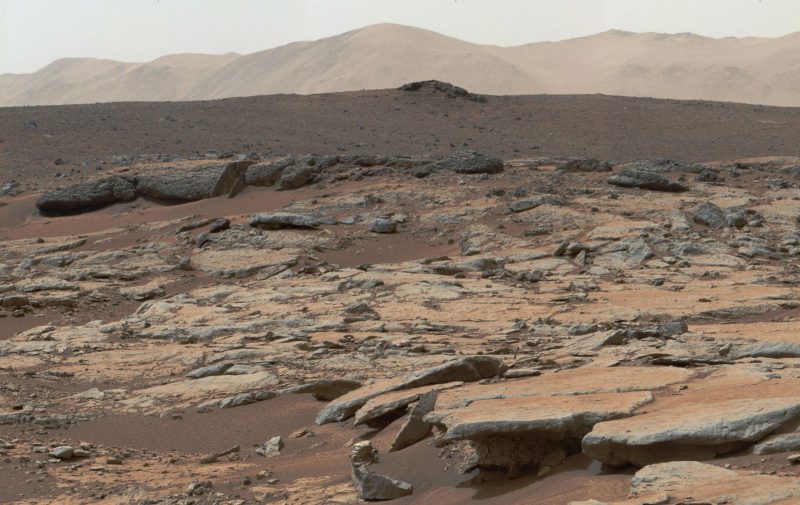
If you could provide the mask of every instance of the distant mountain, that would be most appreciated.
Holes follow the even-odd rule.
[[[800,33],[777,38],[707,38],[692,34],[633,33],[615,30],[581,38],[508,47],[473,44],[423,29],[382,23],[312,42],[299,42],[246,55],[231,53],[223,55],[181,54],[165,56],[146,63],[127,63],[87,58],[60,59],[32,74],[0,74],[0,106],[132,101],[194,100],[282,93],[304,94],[395,87],[410,81],[433,79],[448,81],[474,92],[489,94],[575,94],[598,93],[631,96],[727,101],[800,107]]]

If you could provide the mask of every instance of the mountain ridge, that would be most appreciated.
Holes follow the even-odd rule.
[[[94,58],[62,58],[30,74],[0,74],[0,106],[39,105],[125,101],[174,101],[212,99],[282,93],[310,94],[368,89],[392,88],[411,81],[434,79],[452,82],[473,92],[492,95],[547,94],[602,94],[680,99],[696,99],[800,107],[800,89],[793,84],[800,80],[800,32],[779,37],[712,38],[689,33],[672,34],[640,33],[617,30],[552,42],[536,42],[513,46],[482,45],[468,42],[425,29],[385,23],[353,30],[314,41],[301,41],[247,54],[232,53],[216,54],[181,53],[165,55],[148,62],[136,63]]]

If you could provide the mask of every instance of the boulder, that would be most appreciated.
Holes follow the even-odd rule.
[[[280,455],[280,451],[284,446],[281,436],[274,436],[257,449],[256,448],[256,453],[267,458],[275,457]]]
[[[395,232],[397,228],[397,223],[391,219],[379,218],[374,221],[370,226],[370,231],[374,233],[385,234],[390,234]]]
[[[577,158],[575,159],[568,160],[556,166],[556,170],[567,172],[607,172],[612,170],[612,165],[607,161],[600,162],[597,158]]]
[[[517,213],[533,209],[542,205],[563,205],[563,202],[550,196],[539,196],[531,199],[520,200],[509,203],[508,207],[512,212]]]
[[[420,395],[416,403],[411,410],[407,418],[400,428],[391,444],[389,451],[398,451],[410,446],[423,439],[431,432],[432,425],[424,421],[424,416],[434,410],[438,394],[438,390],[433,390]]]
[[[759,441],[789,421],[800,420],[800,397],[749,398],[715,401],[696,401],[656,410],[630,418],[598,423],[582,441],[583,451],[599,461],[616,466],[628,464],[643,465],[671,459],[682,458],[700,459],[731,451],[745,444]]]
[[[127,201],[135,199],[135,184],[119,176],[113,176],[107,178],[89,182],[81,183],[45,193],[36,203],[37,208],[44,213],[58,214],[81,213],[116,203]]]
[[[309,155],[297,159],[295,163],[286,167],[276,182],[276,188],[279,190],[290,190],[305,186],[311,183],[320,174],[327,168],[334,166],[339,162],[339,158],[335,156],[329,156]]]
[[[363,386],[360,382],[354,380],[340,379],[321,379],[312,384],[311,393],[317,400],[326,401],[331,401]]]
[[[317,228],[320,224],[319,220],[311,216],[295,214],[257,214],[252,217],[250,221],[250,226],[262,229],[271,230],[286,228]]]
[[[631,481],[630,493],[627,499],[608,501],[591,500],[570,503],[567,505],[641,505],[694,504],[720,505],[724,504],[751,505],[787,505],[795,503],[800,495],[800,480],[791,476],[766,475],[759,472],[729,470],[716,465],[690,461],[678,461],[650,465],[637,471]]]
[[[382,501],[395,499],[412,494],[413,488],[411,484],[393,479],[389,477],[375,474],[369,470],[369,466],[377,460],[376,456],[377,452],[368,441],[362,441],[353,445],[350,456],[351,472],[352,481],[361,499],[369,501]]]
[[[460,386],[462,382],[432,385],[384,393],[367,401],[354,415],[354,424],[357,425],[367,423],[367,424],[385,417],[404,412],[407,406],[417,401],[423,396],[435,392]]]
[[[191,267],[206,273],[212,277],[225,278],[243,278],[253,275],[262,270],[269,269],[279,272],[297,264],[300,258],[300,251],[296,249],[286,249],[274,250],[242,247],[237,249],[223,250],[204,250],[194,255],[191,259]]]
[[[458,388],[440,391],[437,401],[437,409],[457,409],[479,400],[566,395],[583,395],[590,394],[647,391],[655,390],[668,385],[687,381],[694,376],[693,372],[679,367],[653,367],[630,366],[609,368],[595,367],[587,367],[564,370],[539,376],[487,384],[468,384]]]
[[[467,382],[475,381],[496,376],[502,373],[506,368],[501,359],[488,356],[471,356],[426,369],[415,371],[398,378],[379,381],[355,390],[340,397],[329,404],[321,411],[316,420],[317,425],[349,419],[370,399],[387,392],[435,384],[460,381]]]
[[[472,101],[481,103],[486,102],[486,98],[480,95],[469,92],[465,89],[447,82],[436,80],[423,80],[404,84],[397,89],[402,91],[415,92],[427,89],[443,93],[450,98],[463,98]]]
[[[251,162],[217,163],[219,162],[184,167],[180,166],[151,168],[136,173],[136,193],[140,195],[167,201],[193,201],[220,196],[229,193],[237,179]]]
[[[73,447],[69,446],[59,446],[52,449],[49,454],[51,457],[63,460],[68,460],[74,458],[74,451]]]
[[[262,186],[271,186],[275,184],[281,176],[286,168],[292,166],[297,162],[297,158],[293,156],[289,156],[278,160],[274,160],[256,163],[247,168],[245,174],[245,181],[247,185]]]
[[[649,190],[669,192],[680,192],[689,190],[686,186],[671,180],[659,173],[652,171],[626,168],[608,178],[607,182],[612,185],[629,188],[637,188]]]
[[[429,173],[446,170],[464,174],[495,174],[503,171],[503,160],[477,151],[460,151],[448,157],[418,168],[420,170]]]
[[[800,450],[800,432],[792,432],[774,435],[753,446],[753,452],[758,455],[797,451]]]
[[[383,501],[397,499],[412,494],[413,490],[412,484],[405,482],[396,480],[389,477],[371,473],[366,465],[353,465],[352,470],[351,477],[360,498],[367,501]]]
[[[652,401],[654,396],[649,392],[630,392],[626,393],[608,393],[491,399],[475,401],[466,406],[453,409],[436,409],[424,417],[423,421],[441,426],[443,431],[442,441],[468,440],[471,451],[467,468],[500,468],[514,474],[523,468],[541,463],[556,447],[571,448],[599,422],[631,416],[636,409]]]
[[[713,228],[721,228],[726,226],[725,213],[720,207],[710,202],[706,202],[694,208],[693,219],[696,223]]]

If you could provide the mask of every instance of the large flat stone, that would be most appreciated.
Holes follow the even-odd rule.
[[[283,268],[293,266],[298,262],[300,257],[300,250],[286,249],[277,250],[246,248],[226,250],[205,250],[195,255],[191,259],[192,266],[214,277],[229,278],[241,278],[249,276],[267,268]]]
[[[599,423],[582,440],[583,451],[604,463],[615,465],[633,464],[644,465],[680,457],[694,459],[706,458],[735,449],[746,443],[759,441],[788,422],[800,419],[800,396],[728,399],[719,401],[704,400],[689,401],[629,418]]]
[[[140,195],[163,200],[184,201],[194,201],[223,195],[229,192],[238,178],[246,168],[249,162],[215,162],[186,166],[181,165],[160,167],[142,170],[137,175],[136,193]]]
[[[485,385],[479,384],[470,384],[459,388],[441,392],[437,401],[437,409],[448,409],[467,405],[473,401],[487,399],[512,398],[531,396],[569,395],[612,392],[649,391],[671,384],[685,382],[695,374],[683,368],[671,367],[614,367],[612,368],[582,368],[565,370],[560,372],[534,377]]]
[[[120,202],[133,200],[135,196],[135,184],[121,177],[112,176],[102,179],[73,185],[45,193],[36,203],[37,208],[44,213],[80,213],[96,209],[105,206]]]
[[[800,495],[800,479],[791,476],[783,477],[744,471],[735,471],[708,464],[691,461],[674,461],[666,463],[654,464],[641,469],[634,476],[631,483],[631,491],[628,499],[610,502],[602,502],[595,500],[572,502],[568,505],[645,505],[674,503],[750,505],[789,505],[797,503]]]
[[[625,393],[603,393],[580,395],[532,396],[475,401],[465,407],[453,409],[436,409],[425,417],[425,421],[442,425],[446,430],[442,437],[446,440],[476,439],[481,437],[528,434],[549,438],[562,439],[568,436],[581,436],[589,431],[596,423],[632,415],[635,409],[652,401],[653,397],[650,392],[629,392]]]
[[[426,369],[415,371],[395,379],[382,380],[355,390],[340,397],[330,403],[321,411],[316,420],[317,425],[346,420],[351,417],[370,399],[388,392],[428,385],[459,381],[469,382],[496,376],[503,371],[505,367],[501,359],[487,356],[472,356]]]

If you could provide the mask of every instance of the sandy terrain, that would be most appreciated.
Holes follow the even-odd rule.
[[[615,30],[577,39],[503,47],[473,44],[422,29],[382,23],[312,42],[299,42],[246,55],[208,55],[186,54],[168,55],[146,63],[127,63],[86,58],[61,59],[32,74],[0,75],[0,106],[57,104],[141,100],[197,100],[281,93],[320,93],[396,87],[408,81],[434,79],[455,82],[475,92],[491,94],[557,94],[590,93],[682,99],[701,99],[800,107],[800,93],[796,85],[800,70],[793,56],[800,48],[800,33],[777,38],[709,38],[691,34],[632,33]]]
[[[0,182],[15,178],[19,194],[0,196],[0,502],[26,504],[358,504],[362,497],[394,497],[397,504],[679,505],[688,503],[790,505],[800,498],[800,411],[799,269],[800,159],[789,142],[798,127],[797,110],[601,97],[492,97],[482,104],[426,90],[418,92],[382,91],[311,97],[272,97],[180,104],[125,104],[0,110],[0,136],[5,150]],[[599,104],[626,116],[625,129],[582,135],[600,124]],[[360,124],[390,141],[352,146]],[[781,122],[768,139],[755,134],[758,118]],[[698,137],[660,127],[665,116],[690,126]],[[543,135],[540,149],[512,151],[525,136]],[[514,118],[528,113],[547,116],[549,128]],[[150,136],[165,140],[161,160],[152,154]],[[358,113],[358,119],[337,129],[325,122]],[[486,134],[460,131],[480,118]],[[94,114],[108,114],[108,129],[101,133]],[[288,123],[301,103],[306,119]],[[165,106],[176,119],[161,127]],[[280,134],[282,143],[256,145]],[[327,141],[315,136],[328,125]]]

